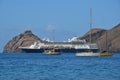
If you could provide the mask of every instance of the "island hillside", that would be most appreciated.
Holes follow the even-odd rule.
[[[78,38],[83,39],[84,39],[88,42],[90,42],[90,33],[92,37],[91,38],[91,42],[93,43],[97,43],[101,51],[107,50],[106,49],[112,52],[120,52],[120,24],[118,24],[118,25],[109,30],[95,28],[90,31],[89,31],[84,35],[81,37]],[[34,42],[38,41],[42,41],[41,39],[32,33],[32,31],[28,31],[30,30],[26,31],[25,32],[20,34],[17,36],[16,36],[5,45],[4,48],[3,52],[5,53],[20,52],[22,51],[18,48],[20,47],[24,47],[29,46],[33,44],[34,44]],[[106,47],[106,40],[107,42],[107,49]],[[106,32],[107,34],[107,40],[106,37]]]
[[[106,51],[107,50],[111,52],[120,52],[120,24],[118,24],[118,25],[109,30],[101,29],[92,29],[92,30],[87,32],[84,36],[83,36],[79,38],[84,39],[88,42],[90,42],[90,33],[92,33],[91,36],[91,42],[93,43],[97,43],[101,51]],[[106,44],[107,41],[107,46]]]
[[[20,35],[13,37],[15,38],[11,38],[13,39],[9,41],[5,46],[3,52],[6,53],[19,52],[20,52],[22,51],[18,48],[20,47],[24,47],[29,46],[33,44],[35,43],[33,42],[40,41],[42,40],[40,39],[29,30],[25,31],[24,33],[18,34]]]

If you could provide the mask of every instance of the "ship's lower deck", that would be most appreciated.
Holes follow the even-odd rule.
[[[71,48],[67,49],[55,49],[55,52],[68,53],[72,53],[85,52],[98,52],[100,50],[96,49],[80,49]],[[22,49],[23,52],[30,53],[42,53],[46,50],[50,50],[49,49],[45,49],[43,48],[41,49]]]

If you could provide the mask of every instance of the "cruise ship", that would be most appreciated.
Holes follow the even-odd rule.
[[[36,42],[30,46],[28,47],[19,47],[23,52],[28,53],[43,53],[47,50],[55,49],[54,50],[56,51],[54,52],[67,53],[74,53],[89,52],[94,52],[95,53],[99,51],[99,49],[96,43],[88,43],[84,40],[82,40],[78,37],[73,37],[73,38],[68,40],[68,41],[59,42],[55,42],[48,40],[44,40],[41,42]]]

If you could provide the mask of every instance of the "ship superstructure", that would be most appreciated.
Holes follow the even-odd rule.
[[[56,52],[66,53],[70,53],[85,52],[91,52],[89,51],[94,52],[98,52],[99,49],[98,48],[97,44],[93,43],[88,43],[84,40],[81,40],[81,39],[77,37],[72,37],[74,38],[67,40],[69,41],[59,42],[54,42],[49,40],[49,41],[36,42],[32,45],[28,47],[20,47],[20,50],[21,48],[23,52],[30,53],[42,53],[46,50],[54,49]]]

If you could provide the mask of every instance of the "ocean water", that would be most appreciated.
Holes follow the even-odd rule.
[[[0,80],[120,80],[120,54],[114,54],[113,56],[109,57],[76,57],[73,53],[67,54],[63,54],[58,56],[52,55],[34,54],[36,53],[30,54],[19,54],[15,53],[17,54],[0,54]]]

